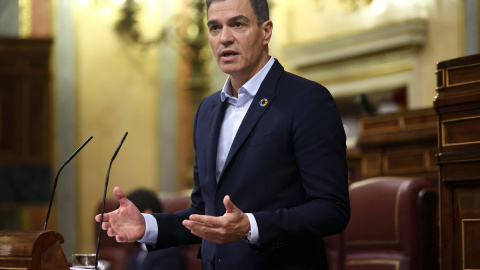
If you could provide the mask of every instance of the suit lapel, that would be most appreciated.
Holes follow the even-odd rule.
[[[230,162],[246,139],[256,125],[263,114],[269,107],[273,101],[275,96],[276,88],[279,79],[284,70],[283,66],[276,60],[274,64],[262,83],[247,112],[238,130],[228,154],[219,182],[221,181],[223,173],[226,169]],[[267,104],[263,106],[260,105],[261,100],[263,105],[267,100]]]
[[[214,104],[212,104],[213,120],[211,128],[209,132],[207,145],[207,149],[211,149],[211,151],[207,151],[206,158],[207,158],[208,174],[211,176],[209,180],[214,188],[216,185],[216,162],[218,145],[220,130],[223,120],[225,114],[226,106],[225,102],[221,102],[220,95],[218,93],[218,99],[215,100]]]

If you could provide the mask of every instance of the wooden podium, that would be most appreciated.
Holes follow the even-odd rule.
[[[440,167],[439,187],[440,215],[441,263],[443,270],[480,269],[480,138],[480,55],[473,55],[460,58],[439,62],[437,66],[437,95],[434,104],[439,116],[439,152],[437,156],[437,161]]]
[[[61,245],[64,241],[63,237],[60,233],[53,231],[12,231],[4,230],[0,232],[0,270],[69,270],[70,268],[62,249]]]

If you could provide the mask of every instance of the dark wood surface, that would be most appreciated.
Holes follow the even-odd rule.
[[[437,64],[437,95],[434,105],[439,117],[439,128],[438,132],[439,140],[437,160],[439,167],[440,222],[441,260],[442,269],[480,269],[480,218],[480,55],[474,55],[441,62]]]
[[[61,247],[64,240],[60,233],[53,231],[12,231],[4,230],[0,232],[0,269],[15,269],[38,270],[70,270],[69,266]]]

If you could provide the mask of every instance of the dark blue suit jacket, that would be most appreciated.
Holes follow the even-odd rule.
[[[131,256],[124,270],[183,270],[184,268],[182,259],[182,255],[180,251],[177,247],[172,247],[159,250],[152,251],[145,254],[146,250],[145,252],[141,247],[138,247]]]
[[[216,180],[216,161],[219,133],[226,106],[221,100],[218,92],[204,99],[196,113],[193,135],[196,163],[194,170],[194,189],[192,193],[192,207],[175,214],[156,214],[159,232],[156,249],[174,245],[195,243],[201,241],[182,226],[181,221],[194,213],[221,217],[225,212],[223,201],[224,195],[230,195],[233,203],[245,213],[253,213],[258,224],[260,240],[258,245],[253,246],[241,240],[233,244],[220,245],[203,240],[200,253],[203,269],[229,269],[327,269],[326,258],[322,238],[343,231],[348,222],[350,214],[347,178],[346,153],[346,139],[342,123],[334,101],[327,89],[316,83],[286,72],[277,60],[261,85],[234,139],[218,184]],[[268,100],[267,106],[260,106],[260,101],[264,98]]]

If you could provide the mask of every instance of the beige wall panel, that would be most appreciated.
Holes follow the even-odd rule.
[[[462,56],[463,52],[462,29],[463,22],[462,15],[463,9],[462,0],[374,0],[371,4],[352,11],[344,9],[337,0],[306,0],[298,1],[276,0],[272,16],[274,23],[274,32],[271,49],[275,56],[282,60],[285,56],[282,52],[287,48],[327,41],[332,38],[345,37],[388,25],[396,24],[411,20],[420,19],[428,21],[426,42],[413,63],[409,81],[406,86],[412,94],[408,99],[410,109],[426,107],[431,107],[435,94],[435,76],[433,71],[437,62],[447,59]],[[294,70],[294,68],[288,65],[288,61],[283,61],[288,70]],[[335,87],[329,90],[335,95]]]
[[[78,131],[77,140],[82,141],[91,135],[94,137],[87,150],[78,156],[78,179],[77,183],[78,197],[77,206],[79,218],[77,252],[94,252],[97,232],[93,230],[97,204],[102,200],[107,169],[111,158],[125,132],[129,133],[112,167],[107,196],[112,198],[114,186],[120,186],[126,193],[140,186],[157,189],[159,160],[158,145],[159,141],[157,111],[159,86],[158,69],[158,53],[156,49],[141,51],[130,48],[121,42],[113,30],[117,14],[113,8],[107,7],[77,6],[76,11],[77,80],[77,123]]]

